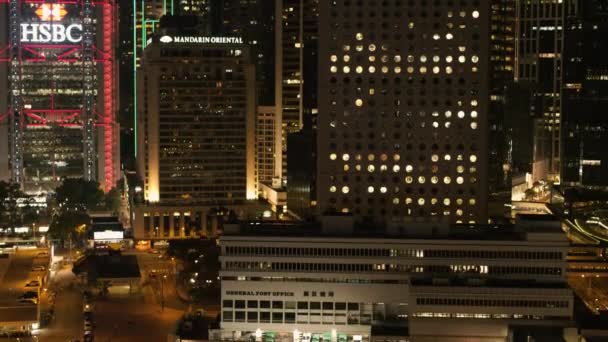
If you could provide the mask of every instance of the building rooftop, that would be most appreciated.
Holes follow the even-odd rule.
[[[369,225],[353,224],[350,216],[339,215],[316,222],[250,221],[224,225],[224,236],[295,237],[328,237],[408,239],[474,240],[525,241],[540,236],[552,240],[558,241],[562,240],[567,241],[560,223],[555,217],[548,215],[525,215],[517,218],[517,224],[434,224],[418,225],[414,223],[410,225],[406,223],[398,226],[390,227],[380,227]]]

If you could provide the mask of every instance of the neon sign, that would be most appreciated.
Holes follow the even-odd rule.
[[[83,26],[80,24],[73,24],[66,26],[54,21],[61,21],[67,13],[64,5],[58,4],[41,4],[35,12],[42,23],[21,23],[21,42],[30,43],[64,43],[62,42],[79,43],[83,39],[82,34]]]
[[[197,36],[163,36],[158,40],[162,43],[185,43],[208,44],[243,44],[243,39],[240,37],[219,37]]]

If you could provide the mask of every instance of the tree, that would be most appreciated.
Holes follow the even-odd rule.
[[[68,240],[78,241],[82,239],[84,231],[82,227],[87,225],[90,220],[89,215],[83,211],[65,210],[67,211],[60,211],[54,216],[49,229],[49,235],[54,239]]]
[[[115,187],[110,190],[106,195],[105,193],[105,203],[106,209],[110,211],[114,214],[117,215],[120,211],[122,203],[120,190]]]
[[[90,210],[103,209],[105,206],[105,196],[98,183],[94,181],[88,181],[81,178],[77,179],[68,178],[64,180],[60,186],[56,188],[55,193],[56,202],[61,210],[81,210],[86,211]]]

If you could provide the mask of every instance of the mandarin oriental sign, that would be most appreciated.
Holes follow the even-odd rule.
[[[66,16],[67,12],[63,4],[41,4],[34,13],[38,16],[39,22],[21,23],[21,37],[20,41],[26,43],[78,43],[82,41],[83,37],[82,33],[83,29],[82,25],[77,23],[68,25],[61,24],[60,22]]]
[[[160,43],[183,43],[206,44],[243,44],[243,39],[240,37],[219,37],[197,36],[170,36],[166,35],[159,38]]]

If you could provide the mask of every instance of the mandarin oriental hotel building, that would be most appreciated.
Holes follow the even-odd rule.
[[[567,335],[573,312],[573,295],[566,283],[566,256],[569,243],[558,225],[520,217],[515,225],[501,226],[475,225],[455,225],[438,227],[431,233],[405,228],[379,234],[350,229],[338,229],[345,217],[325,218],[321,226],[274,227],[258,223],[249,223],[225,227],[225,235],[220,238],[222,303],[221,327],[210,336],[211,340],[254,341],[470,341],[470,336],[476,336],[475,341],[510,341],[522,327],[535,327],[541,330],[548,325],[561,336]]]

